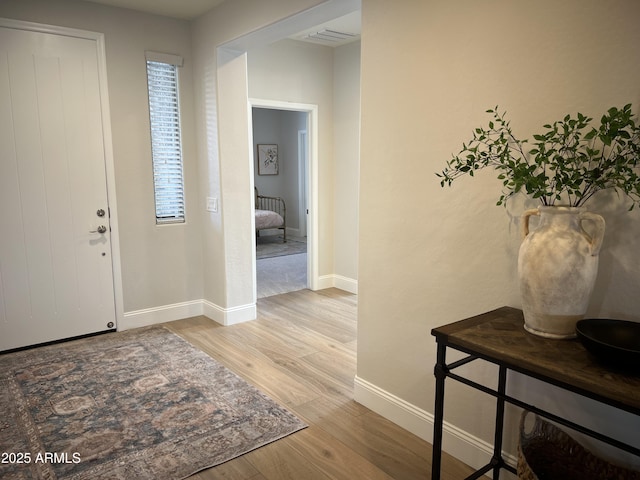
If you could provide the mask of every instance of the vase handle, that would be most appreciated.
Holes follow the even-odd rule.
[[[584,212],[580,214],[580,220],[591,220],[595,226],[595,230],[592,235],[583,230],[584,233],[591,243],[591,256],[598,256],[602,245],[605,229],[605,221],[603,217],[597,214],[589,212]]]
[[[539,209],[535,208],[536,209],[531,209],[527,210],[521,215],[522,229],[522,238],[524,239],[529,233],[529,220],[532,215],[539,216],[540,214]]]

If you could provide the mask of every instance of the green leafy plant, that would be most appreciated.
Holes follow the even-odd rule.
[[[441,186],[450,186],[455,179],[465,175],[473,176],[475,171],[489,167],[496,170],[503,183],[503,191],[496,205],[504,205],[508,198],[521,191],[539,200],[544,205],[562,204],[577,207],[581,206],[600,190],[613,189],[632,199],[630,210],[640,202],[640,126],[636,125],[630,103],[621,109],[612,106],[602,117],[598,127],[591,127],[592,119],[580,113],[575,116],[567,115],[561,120],[545,125],[542,133],[533,135],[532,141],[519,139],[514,136],[509,122],[497,108],[486,111],[494,116],[487,126],[474,129],[472,140],[464,144],[460,153],[447,162],[446,168],[436,175],[441,178]]]

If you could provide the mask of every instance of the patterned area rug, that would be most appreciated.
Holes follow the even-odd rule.
[[[0,356],[0,479],[63,479],[86,480],[109,479],[181,479],[201,470],[219,464],[306,427],[298,418],[210,357],[165,328],[156,326],[103,335]]]

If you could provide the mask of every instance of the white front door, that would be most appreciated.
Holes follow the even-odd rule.
[[[0,351],[116,328],[108,203],[97,47],[97,40],[0,26]]]

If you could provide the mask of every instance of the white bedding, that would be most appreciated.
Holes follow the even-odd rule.
[[[257,230],[264,229],[282,227],[284,223],[282,216],[275,212],[268,210],[261,210],[255,209],[255,227]]]

